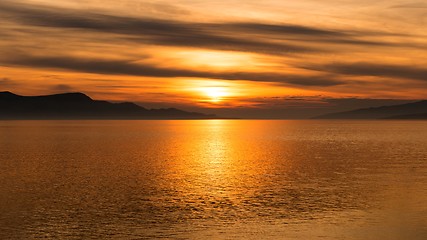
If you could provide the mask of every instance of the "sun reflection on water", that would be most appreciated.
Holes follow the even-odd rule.
[[[392,122],[386,122],[380,126],[365,122],[342,122],[337,126],[335,122],[211,120],[195,121],[94,121],[4,123],[0,137],[0,157],[2,161],[0,207],[0,239],[66,238],[73,235],[82,238],[104,239],[107,233],[114,233],[117,238],[148,238],[218,239],[229,238],[246,239],[251,236],[257,239],[268,237],[275,239],[287,236],[292,239],[313,239],[319,236],[329,236],[325,239],[342,239],[351,231],[368,231],[393,228],[384,220],[397,219],[388,215],[393,212],[412,220],[413,224],[399,225],[412,234],[420,233],[419,225],[424,223],[425,201],[425,179],[422,173],[427,159],[425,134],[427,130],[425,124]],[[411,196],[412,202],[401,196]],[[390,239],[381,234],[378,239]],[[402,239],[418,239],[410,236]],[[387,221],[396,224],[400,221]]]

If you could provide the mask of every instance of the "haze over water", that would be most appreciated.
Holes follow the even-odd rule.
[[[28,239],[41,238],[64,239],[146,239],[153,238],[194,239],[402,239],[425,239],[427,231],[427,124],[422,121],[301,121],[196,120],[192,121],[0,121],[0,239]]]

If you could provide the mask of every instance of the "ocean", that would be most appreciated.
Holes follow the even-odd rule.
[[[427,121],[251,120],[149,120],[143,121],[0,121],[0,239],[328,239],[347,239],[351,240],[382,239],[394,240],[427,239]]]

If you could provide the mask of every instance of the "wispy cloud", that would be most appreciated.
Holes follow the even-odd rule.
[[[112,34],[119,34],[128,40],[144,43],[159,45],[176,46],[197,47],[224,50],[243,51],[272,54],[279,54],[313,52],[321,52],[338,50],[330,47],[316,45],[312,43],[327,43],[353,45],[371,45],[389,47],[403,45],[391,42],[360,39],[366,34],[360,31],[335,30],[289,24],[273,24],[244,22],[244,23],[229,22],[221,23],[208,23],[188,22],[147,18],[125,17],[125,16],[97,13],[81,10],[64,9],[55,7],[17,4],[7,1],[0,4],[0,11],[5,19],[22,24],[32,26],[62,29],[77,29]]]
[[[173,21],[145,18],[135,18],[105,14],[92,13],[87,11],[63,9],[52,7],[45,7],[29,5],[21,5],[8,2],[0,3],[0,11],[5,19],[12,21],[31,26],[46,27],[62,29],[76,29],[94,31],[105,33],[127,35],[126,39],[141,42],[159,45],[199,47],[228,50],[274,53],[299,52],[314,51],[313,48],[288,44],[271,42],[261,39],[249,39],[245,37],[241,37],[238,33],[226,32],[222,32],[222,28],[228,25],[219,25]]]
[[[16,87],[18,84],[16,82],[9,78],[0,78],[0,91],[3,90],[8,90],[13,87]]]
[[[391,64],[372,63],[366,62],[357,62],[355,63],[337,63],[320,66],[314,66],[308,67],[309,69],[342,74],[358,76],[370,76],[383,77],[403,79],[409,79],[423,81],[427,81],[427,68],[414,66]]]
[[[8,59],[8,64],[30,67],[61,69],[91,73],[118,75],[126,75],[150,77],[177,78],[177,77],[218,79],[227,80],[243,80],[267,82],[279,82],[277,83],[305,86],[331,86],[345,84],[345,82],[329,78],[326,76],[308,76],[266,72],[229,72],[201,71],[185,69],[167,68],[141,63],[137,63],[130,61],[107,60],[101,59],[89,59],[70,57],[46,57],[25,56]]]
[[[394,5],[390,8],[405,8],[416,9],[420,9],[427,8],[427,3],[423,2],[411,2],[413,3],[409,3],[403,4]]]

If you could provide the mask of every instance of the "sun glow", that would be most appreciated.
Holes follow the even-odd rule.
[[[210,102],[217,103],[222,101],[224,97],[229,96],[229,93],[225,87],[204,87],[200,89],[202,93],[208,97]]]

